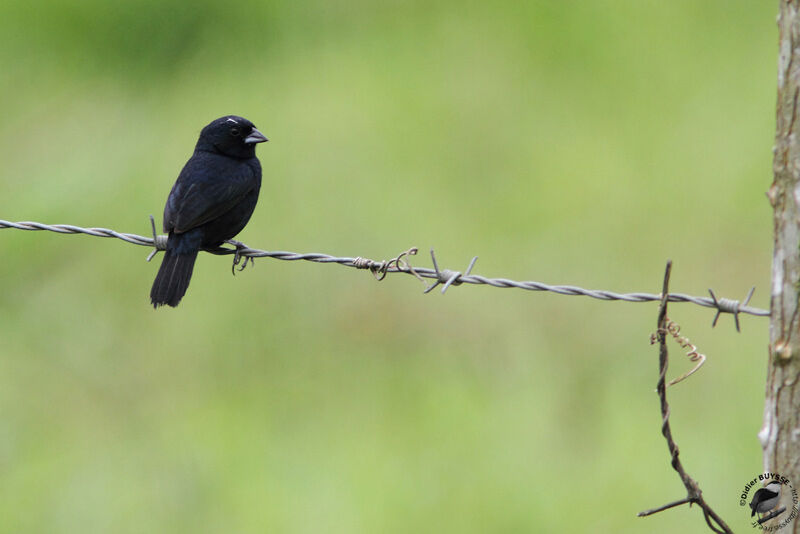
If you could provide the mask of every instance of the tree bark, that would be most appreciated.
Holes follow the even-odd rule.
[[[794,129],[800,127],[798,119],[798,98],[800,88],[800,0],[780,0],[779,25],[779,48],[776,134],[773,165],[774,181],[767,194],[774,211],[774,249],[772,269],[770,340],[764,423],[759,435],[763,450],[764,470],[786,476],[794,488],[800,490],[800,387],[797,387],[800,374],[800,325],[798,315],[798,283],[800,279],[800,141]],[[792,510],[791,491],[782,491],[781,504]],[[783,532],[800,533],[800,519],[795,519]],[[781,516],[764,525],[778,525],[785,517]]]

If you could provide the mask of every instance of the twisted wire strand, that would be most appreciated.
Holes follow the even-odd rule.
[[[572,285],[552,285],[535,281],[517,281],[504,278],[491,278],[474,274],[463,274],[453,271],[411,266],[403,257],[415,254],[417,250],[412,248],[392,260],[375,261],[361,257],[339,257],[321,253],[299,253],[287,251],[269,251],[244,247],[233,249],[219,247],[205,251],[217,255],[237,254],[242,257],[257,258],[266,257],[288,261],[308,261],[318,263],[333,263],[360,269],[369,269],[382,275],[393,273],[411,274],[419,279],[426,278],[449,285],[469,284],[484,285],[500,288],[517,288],[532,291],[542,291],[571,296],[583,296],[606,301],[648,302],[661,300],[661,295],[646,293],[621,293],[605,290],[591,290]],[[50,225],[31,221],[13,222],[0,220],[0,229],[14,229],[32,231],[48,231],[64,234],[84,234],[97,237],[112,237],[134,244],[163,250],[166,243],[164,236],[147,237],[135,234],[118,232],[107,228],[86,228],[73,225],[61,224]],[[713,297],[699,297],[678,293],[669,293],[668,302],[687,302],[709,308],[713,308],[722,313],[744,313],[756,316],[770,316],[770,311],[745,305],[737,305],[738,301]]]
[[[153,238],[133,234],[116,232],[116,231],[104,228],[85,228],[72,225],[63,224],[49,225],[41,223],[28,221],[16,222],[12,222],[0,220],[0,229],[11,228],[22,230],[45,230],[63,234],[75,234],[80,233],[100,237],[114,237],[133,244],[149,246],[153,246]]]

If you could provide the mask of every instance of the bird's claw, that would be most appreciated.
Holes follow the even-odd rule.
[[[235,277],[236,268],[241,262],[241,266],[237,269],[241,272],[249,264],[254,265],[254,258],[247,256],[242,256],[241,251],[249,248],[243,243],[233,239],[224,241],[228,244],[233,245],[236,249],[234,255],[232,266],[232,273]]]

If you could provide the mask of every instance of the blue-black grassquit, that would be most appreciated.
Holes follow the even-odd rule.
[[[162,305],[177,306],[188,288],[197,254],[201,249],[217,247],[235,236],[245,227],[255,208],[261,184],[261,165],[255,154],[255,145],[268,140],[249,120],[231,115],[214,120],[202,130],[193,154],[182,170],[168,197],[164,212],[163,226],[168,238],[165,255],[149,295],[154,308]]]

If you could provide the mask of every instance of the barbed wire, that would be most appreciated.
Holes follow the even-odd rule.
[[[583,296],[606,301],[648,302],[661,300],[661,295],[646,293],[621,293],[605,290],[592,290],[570,285],[552,285],[536,281],[517,281],[504,278],[490,278],[470,273],[478,257],[474,257],[464,272],[439,268],[434,251],[430,251],[434,268],[414,267],[409,262],[409,258],[418,252],[418,248],[412,248],[389,260],[378,261],[361,257],[339,257],[321,253],[300,253],[285,251],[269,251],[251,248],[236,242],[236,248],[219,247],[205,251],[217,255],[235,255],[234,268],[241,256],[247,259],[267,257],[287,261],[309,261],[317,263],[334,263],[353,268],[370,270],[378,280],[383,280],[388,274],[401,273],[412,275],[424,283],[424,279],[433,279],[433,284],[427,286],[424,292],[428,293],[441,284],[443,294],[449,287],[464,284],[487,285],[499,288],[517,288],[532,291],[542,291],[571,296]],[[48,231],[64,234],[83,234],[98,237],[115,238],[137,245],[155,247],[148,258],[148,262],[157,252],[166,248],[167,236],[156,234],[152,215],[153,236],[147,237],[135,234],[118,232],[110,229],[93,227],[88,228],[64,224],[47,224],[29,221],[13,222],[0,220],[0,229],[14,229],[32,231]],[[754,287],[742,302],[733,299],[719,298],[709,289],[710,297],[700,297],[677,293],[669,293],[667,301],[677,303],[686,302],[718,310],[711,326],[715,326],[721,313],[731,313],[734,317],[736,329],[740,330],[739,313],[757,316],[770,316],[770,311],[748,306]]]

